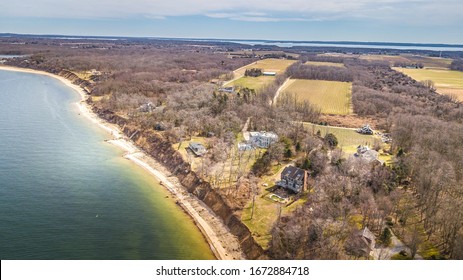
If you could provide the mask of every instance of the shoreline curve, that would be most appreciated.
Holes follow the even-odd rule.
[[[20,72],[43,75],[57,79],[78,93],[82,99],[76,103],[82,115],[92,122],[112,135],[113,139],[106,141],[126,152],[123,157],[131,161],[143,169],[158,180],[164,188],[168,190],[175,198],[177,203],[190,217],[206,239],[213,253],[218,260],[223,260],[246,259],[238,246],[230,246],[230,243],[239,244],[235,237],[231,234],[229,230],[217,216],[201,201],[193,195],[187,192],[185,188],[158,162],[153,158],[140,149],[127,137],[123,134],[117,125],[108,122],[100,118],[86,101],[89,96],[83,88],[74,84],[69,80],[61,76],[39,70],[4,65],[0,65],[0,70]]]

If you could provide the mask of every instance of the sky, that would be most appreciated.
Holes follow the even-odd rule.
[[[63,0],[1,0],[0,5],[0,33],[43,34],[74,35],[191,38],[242,39],[311,41],[315,40],[330,41],[406,42],[415,43],[440,43],[463,44],[463,0],[227,0]]]

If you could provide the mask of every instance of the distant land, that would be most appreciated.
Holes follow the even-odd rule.
[[[110,36],[81,36],[73,35],[41,34],[26,34],[0,33],[0,37],[38,38],[56,39],[91,40],[95,39],[100,40],[168,40],[189,41],[212,42],[217,42],[234,43],[248,45],[259,45],[285,47],[304,46],[321,47],[325,46],[344,47],[348,48],[357,47],[381,49],[404,49],[408,50],[459,51],[463,51],[463,44],[448,44],[442,43],[438,44],[434,43],[388,42],[373,42],[351,41],[325,41],[309,40],[305,41],[287,40],[272,40],[250,39],[242,39],[204,38],[177,38],[155,37],[132,37]]]

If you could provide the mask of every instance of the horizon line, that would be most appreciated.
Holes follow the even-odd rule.
[[[372,41],[359,41],[337,40],[330,41],[320,40],[290,40],[286,39],[282,40],[278,39],[255,39],[233,38],[187,37],[170,37],[148,36],[134,36],[112,35],[82,35],[60,34],[44,34],[22,33],[17,33],[1,32],[0,37],[16,36],[39,37],[68,37],[72,39],[77,39],[81,38],[86,39],[147,39],[170,40],[215,41],[234,42],[249,42],[251,41],[267,43],[305,43],[328,44],[333,44],[346,45],[350,44],[367,45],[402,46],[419,46],[442,47],[452,47],[459,48],[463,47],[463,43],[428,43],[406,42],[390,42],[382,41],[384,42]]]

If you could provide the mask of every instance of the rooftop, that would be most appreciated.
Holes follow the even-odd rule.
[[[298,168],[294,166],[286,166],[281,175],[284,176],[290,177],[290,178],[298,180],[302,178],[303,179],[306,171],[302,169]]]

